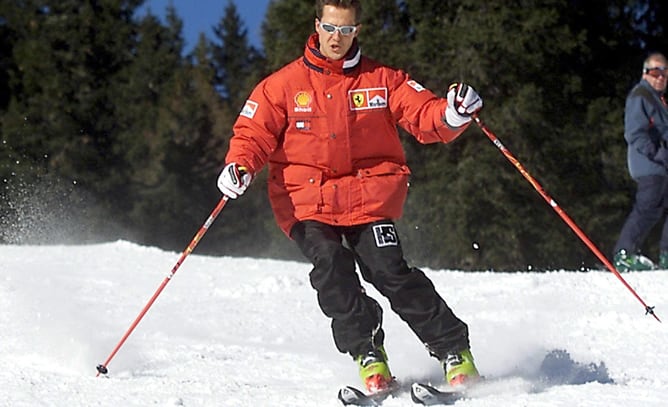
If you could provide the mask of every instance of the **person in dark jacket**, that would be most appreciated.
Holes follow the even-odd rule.
[[[656,269],[655,263],[640,253],[640,249],[654,225],[665,216],[668,205],[668,110],[664,96],[668,79],[668,61],[662,53],[651,53],[644,62],[641,79],[628,94],[625,107],[625,131],[624,136],[628,146],[627,162],[630,175],[638,184],[633,207],[624,224],[614,250],[614,263],[619,271],[636,271]],[[668,218],[665,218],[659,248],[659,268],[668,269]]]

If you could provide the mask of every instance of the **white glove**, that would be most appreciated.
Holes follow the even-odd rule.
[[[252,180],[252,175],[246,171],[246,168],[234,163],[229,163],[224,167],[219,176],[217,182],[217,186],[222,193],[232,199],[235,199],[246,191]]]
[[[471,116],[482,108],[483,104],[482,99],[472,87],[462,83],[453,83],[449,88],[447,95],[447,104],[445,112],[445,119],[448,125],[455,128],[460,127],[472,120]]]

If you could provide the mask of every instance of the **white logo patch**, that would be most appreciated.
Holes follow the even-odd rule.
[[[306,120],[300,120],[295,122],[295,128],[298,130],[310,130],[311,128],[310,121]]]
[[[259,104],[256,102],[249,100],[247,100],[243,108],[240,113],[241,116],[244,116],[253,119],[254,116],[258,108]]]
[[[409,80],[407,83],[408,85],[418,92],[422,92],[422,91],[426,90],[426,88],[415,80]]]
[[[348,91],[349,97],[349,105],[351,110],[357,110],[380,109],[387,108],[388,92],[387,88],[367,88],[365,89],[356,89]]]
[[[377,247],[398,246],[399,243],[394,224],[382,224],[373,226],[373,231],[375,238]]]

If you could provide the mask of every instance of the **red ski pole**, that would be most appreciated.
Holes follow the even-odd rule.
[[[184,261],[187,256],[192,252],[215,219],[222,210],[228,200],[228,196],[224,195],[213,210],[209,216],[179,258],[169,274],[162,282],[158,288],[139,314],[108,357],[104,363],[97,366],[97,373],[96,377],[102,374],[108,374],[107,366],[118,351],[133,331],[171,279]]]
[[[662,322],[654,312],[654,307],[649,307],[630,285],[626,281],[611,263],[585,234],[575,223],[559,206],[556,201],[549,196],[538,182],[532,177],[518,160],[501,142],[487,126],[483,122],[477,114],[473,114],[473,118],[482,131],[503,154],[528,181],[550,206],[598,258],[621,282],[636,298],[643,306],[647,314],[651,314],[657,321]]]

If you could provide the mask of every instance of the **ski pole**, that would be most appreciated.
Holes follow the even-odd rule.
[[[107,366],[118,351],[160,294],[189,254],[192,252],[215,219],[222,210],[228,200],[228,196],[224,195],[213,210],[207,219],[192,239],[190,243],[182,253],[176,263],[155,292],[148,302],[144,307],[126,332],[103,364],[97,365],[97,373],[96,377],[102,374],[108,374]]]
[[[585,234],[565,212],[560,207],[555,200],[550,197],[542,187],[527,171],[519,161],[501,142],[487,126],[483,122],[477,114],[473,114],[473,118],[482,131],[491,141],[515,167],[528,181],[550,206],[575,233],[585,244],[621,282],[636,298],[645,307],[645,315],[650,314],[659,322],[662,322],[654,312],[654,307],[649,307],[630,285],[626,281],[611,263]]]

